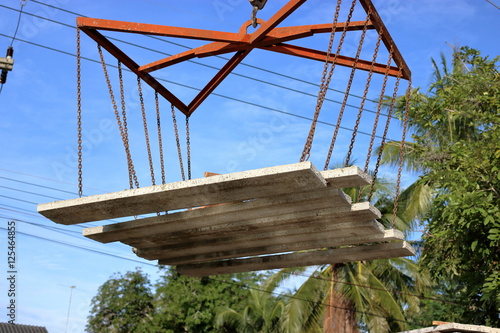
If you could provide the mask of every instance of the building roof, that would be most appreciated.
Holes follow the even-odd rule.
[[[485,326],[471,325],[462,324],[454,323],[443,323],[431,327],[401,332],[399,333],[500,333],[500,328],[493,328]]]
[[[0,323],[0,333],[48,333],[47,329],[44,327],[26,325],[14,324],[4,323]]]

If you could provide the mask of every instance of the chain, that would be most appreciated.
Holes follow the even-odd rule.
[[[186,136],[187,156],[187,160],[188,176],[189,181],[191,178],[191,158],[190,139],[190,135],[189,120],[189,116],[186,116]]]
[[[335,67],[336,63],[344,42],[347,31],[348,26],[352,17],[356,2],[356,0],[353,0],[339,43],[327,77],[325,78],[326,71],[330,56],[331,49],[330,44],[327,55],[327,59],[325,63],[325,67],[323,72],[323,76],[317,101],[316,110],[308,137],[302,154],[301,161],[305,160],[309,158],[318,117],[326,95]],[[336,12],[332,29],[332,35],[334,34],[335,28],[337,24],[338,16],[340,10],[341,0],[338,0],[336,10]],[[331,35],[330,40],[333,44],[333,38]]]
[[[123,81],[122,70],[122,66],[120,61],[118,61],[118,71],[120,90],[120,94],[122,113],[123,125],[122,132],[123,130],[123,135],[128,138],[128,134],[126,112],[126,107],[124,90]],[[129,182],[129,186],[132,190],[133,186],[133,174],[132,167],[129,159],[127,163],[128,167]]]
[[[374,66],[377,58],[382,36],[379,33],[379,37],[376,44],[371,64],[365,86],[364,93],[363,93],[357,117],[353,131],[345,162],[345,168],[349,165],[359,127],[365,104],[368,93],[370,87],[373,74]],[[364,40],[366,33],[366,25],[361,36],[361,40]],[[371,6],[366,20],[368,21],[371,15]],[[357,63],[359,57],[355,57],[355,62]],[[359,49],[357,50],[361,51],[361,44]]]
[[[412,83],[411,78],[408,82],[408,87],[406,93],[406,98],[404,111],[403,130],[400,149],[399,164],[397,177],[395,198],[394,201],[394,206],[392,222],[392,228],[396,227],[395,226],[396,215],[398,211],[398,203],[400,194],[401,186],[401,179],[403,164],[405,153],[405,147],[409,116],[409,107],[411,95],[411,87]]]
[[[77,57],[76,55],[77,61],[77,117],[78,155],[78,194],[81,198],[83,194],[83,182],[82,159],[82,121],[81,98],[81,53],[80,34],[80,30],[81,29],[77,28]]]
[[[362,47],[366,33],[369,16],[368,15],[363,28],[363,32],[359,42],[357,51],[352,68],[348,82],[339,114],[328,152],[324,167],[324,170],[327,170],[329,165],[338,134],[340,128],[347,103],[354,76]],[[354,9],[355,2],[353,2],[351,9],[352,10]],[[352,15],[352,11],[351,10],[349,17],[349,22]],[[340,54],[340,49],[336,52]],[[348,161],[346,158],[346,165]]]
[[[384,78],[382,85],[380,96],[374,121],[373,129],[371,134],[369,146],[365,163],[364,172],[368,172],[370,158],[372,153],[377,129],[383,103],[383,99],[384,97],[388,79],[388,72],[389,72],[392,60],[392,52],[390,52],[386,67]],[[381,34],[379,34],[379,41],[381,38]]]
[[[157,121],[158,135],[159,149],[160,161],[162,180],[162,184],[165,184],[166,182],[164,163],[163,149],[162,140],[161,122],[160,111],[158,93],[159,92],[155,91],[155,97],[156,113]]]
[[[155,185],[155,181],[154,168],[153,162],[150,145],[149,134],[148,128],[147,125],[147,120],[145,107],[142,88],[141,81],[140,77],[138,75],[137,79],[138,89],[141,108],[143,124],[145,136],[146,145],[150,170],[151,177],[152,181],[152,185]]]
[[[183,181],[186,180],[185,177],[183,162],[182,157],[181,147],[180,143],[178,130],[175,113],[174,105],[172,103],[171,108],[171,110],[173,122],[174,129],[177,147],[181,172],[181,174]]]
[[[373,179],[370,190],[368,200],[369,201],[371,200],[374,190],[375,183],[376,181],[379,168],[381,161],[383,151],[390,124],[399,86],[402,74],[402,69],[400,68],[396,81],[387,116],[387,119],[383,135],[381,140],[380,149],[377,159],[376,165],[374,170]],[[383,95],[381,93],[379,104],[382,104]],[[393,49],[391,48],[389,57],[392,58]],[[384,87],[385,89],[385,84]]]
[[[127,131],[122,124],[114,95],[108,73],[104,59],[101,47],[99,44],[97,45],[100,58],[109,92],[112,105],[123,142],[127,158],[129,169],[133,172],[133,176],[137,187],[139,187],[139,185],[134,169],[129,146]],[[122,84],[121,76],[120,72],[121,66],[119,62],[119,68],[120,84]],[[133,188],[132,182],[130,187]]]
[[[317,122],[328,88],[331,77],[333,70],[338,53],[338,51],[335,55],[335,59],[332,63],[331,68],[329,74],[328,71],[329,63],[334,40],[336,25],[337,27],[338,18],[340,11],[342,0],[338,0],[335,13],[334,18],[332,25],[332,32],[331,32],[325,61],[319,90],[313,120],[311,124],[310,130],[307,137],[300,160],[300,163],[309,159],[309,158]],[[341,41],[340,45],[342,44],[346,31],[346,26],[343,32]]]

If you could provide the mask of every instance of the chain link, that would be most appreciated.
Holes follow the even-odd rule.
[[[369,163],[373,149],[375,139],[382,108],[388,79],[388,75],[392,61],[392,52],[390,52],[386,67],[380,95],[373,127],[370,139],[370,141],[364,168],[364,172],[368,172]],[[379,36],[379,43],[382,37],[382,34],[380,31]]]
[[[358,45],[358,47],[356,55],[348,82],[339,114],[330,145],[325,163],[324,170],[327,170],[329,165],[338,134],[342,121],[344,112],[346,107],[349,94],[356,69],[355,68],[359,59],[360,54],[362,46],[366,33],[367,26],[369,17],[365,21],[363,29],[363,34]],[[352,16],[352,12],[354,8],[356,1],[353,1],[352,5],[351,10],[348,17],[348,22],[346,22],[346,28]],[[346,29],[344,30],[343,38],[345,36]],[[337,53],[338,55],[340,52],[340,47]]]
[[[396,216],[398,211],[398,207],[399,199],[401,188],[401,178],[402,172],[405,153],[405,147],[409,116],[409,107],[411,96],[411,87],[412,83],[411,78],[408,82],[408,87],[406,93],[405,99],[404,115],[403,126],[403,130],[400,148],[399,164],[397,176],[396,189],[394,204],[392,223],[392,228],[396,227],[395,226]]]
[[[331,34],[330,38],[330,42],[322,78],[320,89],[318,96],[315,113],[308,137],[302,154],[301,161],[309,159],[318,117],[328,90],[329,86],[336,64],[339,55],[341,50],[347,33],[347,29],[352,17],[356,2],[356,0],[353,0],[340,40],[327,76],[326,74],[330,58],[331,48],[331,44],[333,44],[333,37],[337,23],[342,1],[338,0]]]
[[[186,180],[185,177],[184,167],[183,165],[182,154],[179,136],[176,118],[174,105],[172,103],[171,108],[171,110],[175,135],[177,148],[180,166],[181,174],[183,181]]]
[[[147,120],[145,107],[143,93],[142,89],[141,80],[139,76],[137,76],[137,80],[139,96],[141,108],[142,117],[145,136],[146,145],[150,170],[152,185],[155,185],[155,181],[154,166],[151,152],[149,136],[149,133],[147,125]]]
[[[187,159],[188,178],[190,181],[191,177],[191,158],[190,139],[190,135],[189,120],[189,116],[186,116],[186,133]]]
[[[97,46],[100,58],[109,92],[112,105],[115,115],[124,146],[127,158],[129,170],[132,172],[136,187],[139,187],[139,183],[136,176],[130,152],[127,131],[126,127],[123,126],[117,106],[116,102],[109,77],[101,46],[98,44]],[[122,85],[122,81],[120,72],[121,68],[120,62],[119,67],[120,84]],[[133,188],[132,183],[131,184],[130,188]]]
[[[338,0],[332,26],[332,30],[330,37],[325,61],[319,90],[313,120],[303,150],[300,160],[300,163],[309,159],[309,158],[317,122],[328,88],[335,64],[339,51],[335,54],[335,58],[330,68],[330,72],[328,74],[329,63],[334,40],[335,32],[337,25],[342,0]],[[339,48],[340,48],[346,33],[347,27],[347,22],[339,44]],[[352,13],[352,8],[351,9],[351,15]]]
[[[353,131],[345,162],[345,167],[348,166],[351,158],[358,130],[363,113],[366,100],[371,83],[372,78],[373,74],[374,66],[376,62],[381,41],[381,35],[379,35],[374,51],[372,60],[362,97],[357,117]],[[364,39],[366,34],[366,30],[367,26],[365,24],[361,37],[360,42],[360,46],[358,49],[359,52],[356,54],[355,63],[357,64],[359,57],[362,45]],[[372,11],[371,6],[366,19],[367,23],[371,15]]]
[[[124,136],[128,138],[128,130],[126,112],[126,106],[124,90],[122,70],[122,65],[120,61],[118,61],[118,67],[117,65],[118,71],[120,91],[120,96],[122,112],[122,120],[123,124],[122,131]],[[128,169],[129,183],[129,187],[132,189],[134,185],[133,178],[133,174],[132,167],[130,161],[130,160],[127,161]]]
[[[77,120],[78,152],[78,194],[81,198],[83,194],[83,185],[82,148],[82,121],[81,98],[81,51],[80,34],[80,30],[81,29],[77,28],[77,56],[76,54],[77,62]],[[23,5],[23,2],[20,3]]]
[[[155,91],[155,97],[156,113],[157,121],[158,137],[159,149],[160,163],[162,179],[162,184],[166,184],[165,170],[164,163],[163,148],[162,139],[161,120],[160,113],[159,100],[158,93],[159,92]]]
[[[374,172],[372,177],[373,179],[368,197],[368,201],[370,201],[372,197],[374,190],[375,185],[382,156],[390,124],[395,103],[400,82],[402,75],[402,68],[400,68],[397,77],[392,97],[391,98],[391,102],[389,106],[385,128],[382,137],[380,145],[380,150],[378,154]],[[389,64],[392,58],[393,50],[391,46],[388,64]],[[382,105],[383,94],[381,94],[379,104]],[[385,83],[384,86],[385,89]]]

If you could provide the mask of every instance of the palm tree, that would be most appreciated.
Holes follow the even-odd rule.
[[[418,266],[413,260],[405,258],[388,259],[347,263],[321,267],[300,287],[299,291],[320,288],[321,292],[315,291],[316,294],[322,294],[324,299],[320,302],[323,308],[323,330],[318,332],[334,332],[357,333],[361,327],[371,332],[384,332],[401,331],[407,329],[406,314],[418,311],[418,298],[414,296],[417,288],[422,288],[428,281],[423,278],[419,278]],[[395,219],[393,219],[393,201],[389,199],[392,191],[388,183],[382,179],[377,181],[373,198],[375,206],[381,211],[382,215],[380,222],[389,227],[394,223],[399,230],[409,230],[415,216],[415,211],[419,211],[415,204],[406,202],[411,196],[412,189],[403,192],[400,198],[400,208]],[[360,189],[355,187],[345,191],[353,198],[358,198]],[[361,197],[366,199],[368,188],[364,188]],[[316,316],[314,320],[322,320]]]
[[[259,288],[254,288],[250,289],[250,295],[247,306],[240,312],[234,310],[229,308],[224,309],[218,313],[216,321],[217,326],[230,332],[247,333],[280,333],[278,323],[282,315],[285,305],[281,297],[272,294],[283,278],[280,274],[271,275]]]

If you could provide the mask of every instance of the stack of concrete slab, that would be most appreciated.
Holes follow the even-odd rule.
[[[103,243],[119,241],[134,247],[134,252],[140,257],[157,261],[164,265],[176,265],[179,272],[192,276],[214,275],[246,271],[325,264],[415,255],[414,249],[404,241],[402,233],[394,229],[386,230],[376,219],[380,218],[380,212],[367,202],[355,203],[343,192],[342,188],[370,185],[372,179],[356,167],[351,167],[319,172],[309,161],[293,164],[209,177],[43,204],[38,206],[38,212],[55,222],[66,225],[124,217],[132,217],[130,221],[83,229],[83,235]],[[159,212],[158,215],[142,217],[137,216]]]

